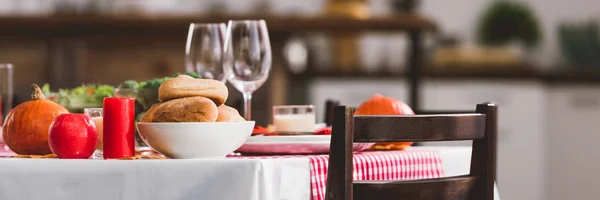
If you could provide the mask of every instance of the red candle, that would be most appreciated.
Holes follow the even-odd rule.
[[[104,98],[103,105],[103,155],[105,159],[112,159],[130,157],[134,156],[135,152],[134,113],[135,107],[133,98]]]

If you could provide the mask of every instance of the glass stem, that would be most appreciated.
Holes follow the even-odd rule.
[[[252,93],[250,92],[245,92],[247,93],[243,93],[244,103],[244,116],[247,121],[251,120],[251,105]]]

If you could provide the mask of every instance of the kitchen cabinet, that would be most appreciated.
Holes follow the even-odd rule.
[[[498,156],[497,177],[501,198],[515,200],[542,200],[543,188],[544,148],[545,86],[539,81],[513,81],[463,80],[423,80],[421,101],[422,109],[429,110],[475,110],[475,104],[490,101],[495,102],[499,105],[498,118]],[[426,143],[423,145],[470,145],[471,141],[461,141],[459,142]]]
[[[545,199],[552,200],[577,199],[600,199],[600,193],[597,192],[598,186],[597,181],[600,176],[597,171],[600,169],[600,156],[597,152],[596,146],[598,141],[600,141],[600,120],[600,88],[592,86],[570,85],[555,85],[549,87],[547,108],[548,112],[548,131],[549,136],[547,142],[547,170],[545,175],[546,181],[547,195]]]

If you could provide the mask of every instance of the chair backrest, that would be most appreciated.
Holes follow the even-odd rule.
[[[374,199],[433,200],[457,199],[474,200],[493,200],[496,169],[497,105],[490,103],[477,104],[475,113],[463,114],[414,115],[388,116],[353,116],[354,108],[343,106],[335,106],[333,123],[327,180],[326,199],[331,200]],[[453,140],[473,140],[470,174],[462,176],[421,180],[403,181],[377,181],[354,183],[353,178],[352,142],[359,142],[449,141]]]
[[[328,99],[325,104],[325,109],[324,120],[327,126],[331,126],[333,121],[333,112],[335,107],[340,105],[339,101],[335,100]]]

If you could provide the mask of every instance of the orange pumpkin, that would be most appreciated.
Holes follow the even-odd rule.
[[[55,117],[64,113],[69,113],[66,109],[58,104],[46,99],[39,86],[34,84],[32,87],[32,100],[22,103],[9,112],[3,125],[2,131],[2,137],[9,148],[17,154],[24,154],[43,155],[52,153],[49,147],[48,140],[48,134],[49,128]]]
[[[390,97],[383,96],[379,94],[376,94],[369,99],[358,106],[354,113],[356,115],[393,115],[414,114],[413,110],[405,103]],[[413,142],[380,142],[382,143],[377,143],[370,148],[372,150],[402,150],[407,148],[413,144]]]

